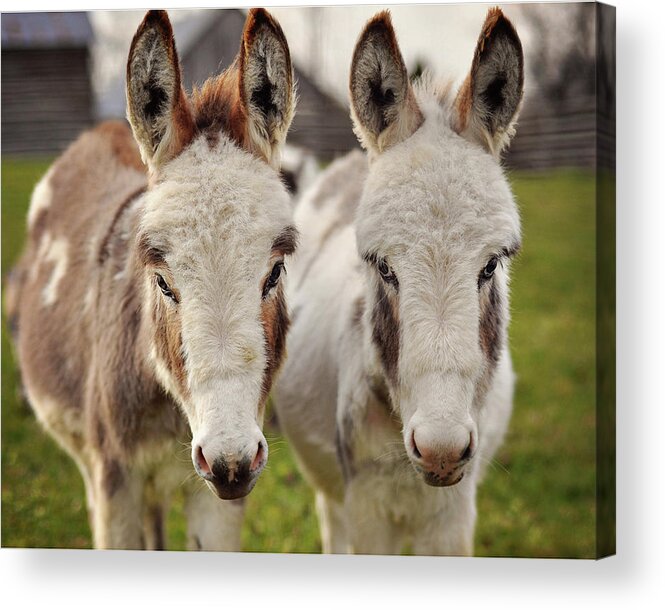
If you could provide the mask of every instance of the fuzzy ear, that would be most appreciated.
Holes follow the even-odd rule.
[[[455,103],[456,110],[455,127],[456,131],[467,138],[480,142],[492,155],[499,156],[514,134],[514,127],[523,95],[524,82],[523,55],[521,42],[513,26],[498,7],[489,10],[477,44],[470,72],[458,93]]]
[[[376,15],[367,23],[356,44],[351,67],[350,83],[351,112],[354,125],[354,130],[362,145],[369,151],[379,153],[412,135],[420,126],[424,120],[415,98],[388,11],[382,11]]]
[[[195,128],[188,100],[181,85],[180,68],[171,25],[166,11],[149,11],[134,36],[129,53],[126,78],[127,116],[140,149],[143,160],[152,171],[179,154],[193,139]]]
[[[279,154],[294,115],[296,100],[293,71],[288,44],[279,24],[265,9],[250,9],[246,21],[238,61],[241,100],[247,117],[246,136],[246,144],[254,153],[264,157],[269,164],[276,168],[279,164]]]

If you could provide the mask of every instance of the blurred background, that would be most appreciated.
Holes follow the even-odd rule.
[[[600,175],[611,177],[601,185],[613,197],[614,141],[614,14],[600,11],[594,3],[575,4],[513,4],[502,7],[522,38],[526,65],[526,92],[516,136],[503,160],[523,216],[524,249],[513,270],[511,344],[518,380],[514,415],[509,435],[480,491],[476,548],[478,555],[509,556],[593,557],[596,551],[596,210]],[[98,11],[86,13],[2,13],[2,279],[21,250],[30,192],[53,159],[84,129],[103,119],[125,117],[124,74],[129,43],[143,16],[143,11]],[[3,313],[2,338],[2,546],[53,547],[87,547],[91,545],[82,482],[73,463],[38,426],[20,394]],[[360,28],[381,7],[270,8],[281,24],[289,43],[298,81],[299,104],[284,157],[295,186],[335,158],[358,146],[349,120],[347,90],[350,60]],[[321,550],[311,492],[302,481],[275,420],[270,425],[271,456],[267,471],[248,499],[248,516],[243,532],[243,548],[254,551],[313,552]],[[461,83],[469,69],[477,39],[489,5],[389,6],[407,67],[414,78],[427,69],[439,79]],[[243,9],[169,11],[181,60],[184,85],[188,90],[227,67],[236,55],[245,17]],[[169,516],[170,548],[184,548],[185,533],[180,501]]]

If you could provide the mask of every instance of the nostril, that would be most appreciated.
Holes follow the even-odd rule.
[[[211,475],[211,469],[203,453],[201,446],[197,446],[195,453],[196,464],[200,472],[205,475]]]
[[[412,431],[411,438],[411,447],[413,454],[417,459],[421,459],[422,455],[417,446],[415,438],[415,431]]]
[[[464,461],[468,460],[472,457],[474,448],[473,445],[473,437],[474,436],[470,435],[468,444],[467,445],[460,458],[460,461]]]
[[[259,468],[264,458],[265,454],[265,449],[263,443],[259,441],[258,445],[257,452],[254,458],[250,467],[250,471],[254,471]]]

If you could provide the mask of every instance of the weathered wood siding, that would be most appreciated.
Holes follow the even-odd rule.
[[[237,10],[226,10],[222,11],[210,11],[211,16],[209,26],[202,32],[200,36],[181,56],[181,65],[184,87],[190,92],[194,84],[200,85],[207,79],[218,74],[230,65],[238,52],[245,19],[244,14]]]
[[[84,129],[92,124],[92,92],[88,69],[88,50],[83,48],[73,49],[20,49],[2,50],[1,103],[2,153],[50,153],[62,150]]]
[[[314,153],[322,160],[330,160],[345,153],[354,148],[359,148],[359,144],[353,132],[352,122],[347,108],[343,108],[331,97],[324,94],[296,69],[299,99],[297,111],[290,130],[287,141]]]
[[[600,167],[614,167],[615,122],[613,117],[606,113],[597,112],[596,97],[590,96],[569,100],[557,108],[549,103],[532,100],[526,105],[517,125],[517,133],[505,157],[505,166],[522,169],[547,169],[557,167],[595,167],[597,162]]]

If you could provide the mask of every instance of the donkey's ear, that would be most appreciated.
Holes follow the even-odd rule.
[[[293,71],[288,44],[279,23],[264,9],[250,9],[245,24],[239,57],[240,83],[240,94],[247,118],[247,143],[252,152],[261,156],[271,165],[275,167],[279,164],[279,154],[294,115],[296,100]]]
[[[153,170],[180,153],[192,140],[195,130],[189,103],[181,84],[180,68],[170,21],[165,11],[149,11],[137,31],[132,41],[128,58],[126,79],[127,115],[144,162]]]
[[[351,112],[355,131],[361,143],[368,151],[379,153],[412,135],[424,121],[410,84],[406,67],[399,48],[389,11],[382,11],[376,15],[367,23],[356,44],[351,67],[350,84]]]
[[[470,72],[458,93],[455,103],[456,110],[455,125],[456,131],[468,138],[479,142],[493,155],[498,156],[509,142],[514,133],[514,128],[523,94],[524,78],[522,45],[514,27],[498,7],[489,10],[477,44]]]

